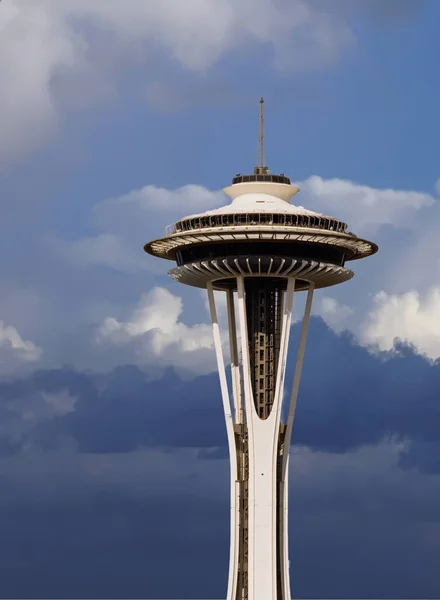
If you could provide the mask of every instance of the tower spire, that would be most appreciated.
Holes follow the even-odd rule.
[[[265,98],[261,97],[260,102],[260,113],[259,126],[258,145],[258,149],[257,164],[254,170],[254,174],[268,174],[270,169],[266,166],[265,147],[265,140],[264,117],[264,99]]]

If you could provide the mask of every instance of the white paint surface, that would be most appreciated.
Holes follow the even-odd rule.
[[[290,588],[287,537],[287,470],[283,470],[284,491],[282,495],[283,509],[283,526],[280,540],[277,534],[276,506],[277,498],[277,473],[276,468],[286,361],[292,314],[292,308],[295,284],[294,278],[289,278],[287,290],[284,295],[279,359],[274,402],[270,415],[266,420],[259,419],[255,409],[252,390],[246,312],[244,277],[237,277],[238,317],[241,345],[241,357],[243,373],[243,391],[238,380],[235,316],[233,293],[228,291],[228,313],[232,363],[234,416],[232,415],[230,398],[228,390],[212,285],[208,283],[208,293],[227,429],[231,464],[231,529],[229,574],[227,600],[235,600],[238,577],[238,530],[239,514],[237,471],[237,457],[233,431],[234,424],[242,419],[241,407],[244,398],[244,411],[243,420],[247,423],[249,455],[248,528],[248,582],[249,600],[277,600],[277,571],[276,566],[277,544],[281,544],[281,554],[284,571],[282,578],[284,598],[290,598]],[[312,286],[308,294],[287,425],[284,467],[288,464],[288,450],[304,353],[308,322],[310,314],[313,292]]]

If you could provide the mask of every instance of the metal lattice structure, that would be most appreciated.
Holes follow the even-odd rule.
[[[207,289],[225,418],[230,458],[231,490],[230,555],[227,600],[289,600],[291,596],[288,553],[288,465],[292,430],[314,290],[348,281],[354,275],[345,263],[369,256],[377,252],[377,246],[348,232],[346,224],[336,219],[291,204],[291,199],[299,190],[284,176],[271,175],[264,164],[258,164],[252,176],[235,176],[232,186],[224,190],[232,199],[231,205],[182,219],[168,229],[164,237],[146,244],[145,252],[177,263],[170,273],[177,282]],[[283,391],[294,295],[302,290],[307,292],[306,302],[292,388],[285,419],[282,419]],[[228,314],[229,348],[232,390],[228,389],[223,349],[216,310],[215,292],[226,294]],[[259,161],[264,163],[264,153],[260,148]]]

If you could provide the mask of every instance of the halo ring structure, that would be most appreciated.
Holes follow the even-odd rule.
[[[294,243],[303,243],[313,245],[323,245],[337,247],[343,250],[346,254],[346,260],[356,260],[377,253],[377,246],[373,243],[351,234],[322,230],[318,231],[311,228],[285,227],[275,226],[259,227],[251,226],[239,227],[235,226],[195,230],[184,233],[175,233],[150,242],[144,246],[144,250],[151,255],[170,260],[175,260],[176,252],[183,247],[204,244],[213,244],[221,242],[231,242],[272,241],[276,240]]]
[[[206,288],[208,283],[212,283],[214,289],[219,290],[236,289],[236,277],[282,279],[295,278],[296,282],[295,290],[299,291],[307,289],[312,282],[317,289],[330,286],[350,280],[354,275],[352,271],[344,267],[312,260],[275,256],[253,256],[247,257],[241,256],[233,257],[229,256],[224,258],[219,258],[188,263],[171,269],[169,273],[176,281],[195,287]]]

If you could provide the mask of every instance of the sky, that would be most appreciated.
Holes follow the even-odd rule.
[[[205,294],[176,283],[166,274],[171,265],[144,254],[143,244],[164,234],[165,226],[186,215],[221,206],[228,201],[222,190],[237,172],[251,172],[256,161],[259,97],[266,98],[266,158],[272,171],[287,174],[300,189],[295,203],[347,222],[351,231],[380,245],[379,254],[354,264],[354,280],[316,293],[293,435],[290,466],[290,547],[292,591],[295,598],[436,598],[440,597],[440,406],[437,399],[440,386],[440,172],[438,162],[440,86],[438,74],[440,2],[431,0],[127,0],[1,0],[0,5],[0,199],[0,475],[0,594],[9,598],[223,598],[226,592],[229,536],[228,463],[224,422]],[[291,352],[295,352],[304,297],[295,299]],[[225,325],[224,302],[219,296],[221,324]]]

